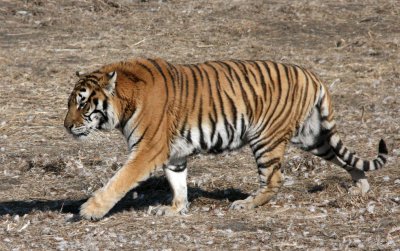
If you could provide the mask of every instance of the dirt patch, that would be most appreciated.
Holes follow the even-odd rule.
[[[400,170],[398,162],[400,151],[400,67],[400,7],[396,1],[263,1],[144,1],[126,0],[44,1],[2,1],[0,5],[0,70],[2,78],[0,92],[0,250],[103,250],[124,249],[180,250],[195,249],[207,250],[294,249],[377,249],[392,250],[400,247]],[[160,172],[130,193],[102,221],[90,222],[75,218],[81,204],[96,190],[104,185],[126,159],[127,151],[123,138],[116,132],[100,135],[89,142],[75,141],[65,133],[62,122],[65,115],[67,98],[76,80],[74,73],[78,70],[93,70],[104,64],[139,56],[160,57],[176,63],[191,63],[215,59],[269,59],[301,65],[314,70],[331,88],[338,127],[345,143],[364,157],[375,157],[378,139],[386,138],[390,151],[389,161],[385,169],[368,173],[371,190],[365,197],[348,195],[351,180],[343,170],[293,148],[287,149],[284,185],[278,195],[266,206],[247,212],[232,212],[227,210],[232,201],[244,198],[256,188],[258,183],[254,161],[247,147],[239,152],[215,156],[195,156],[189,160],[189,196],[191,204],[188,215],[176,218],[154,216],[148,213],[149,208],[170,202],[171,196],[167,182]]]

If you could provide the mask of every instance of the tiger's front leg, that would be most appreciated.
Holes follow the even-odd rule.
[[[152,152],[139,150],[134,158],[131,158],[109,181],[104,187],[96,191],[89,200],[82,205],[80,211],[81,217],[91,220],[96,220],[101,218],[107,214],[117,202],[125,196],[127,192],[136,187],[137,187],[140,182],[148,179],[153,171],[162,166],[166,158],[163,158],[164,154],[159,154],[156,156],[152,155]]]
[[[186,212],[188,207],[187,190],[187,175],[186,160],[174,163],[170,163],[164,167],[164,171],[171,188],[173,194],[173,198],[171,206],[164,206],[156,208],[153,212],[157,215],[162,215],[171,216]]]

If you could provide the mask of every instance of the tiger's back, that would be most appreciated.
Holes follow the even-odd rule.
[[[214,153],[218,153],[227,150],[233,150],[248,143],[252,144],[260,133],[265,131],[271,145],[275,144],[274,139],[289,139],[295,130],[308,114],[315,103],[321,88],[324,88],[313,74],[293,65],[286,65],[268,61],[215,61],[194,65],[185,65],[169,66],[176,68],[176,71],[166,69],[165,76],[170,75],[176,86],[174,95],[177,100],[173,103],[183,108],[177,115],[177,144],[183,146],[176,153],[182,152],[182,148]],[[184,147],[182,141],[188,142]]]

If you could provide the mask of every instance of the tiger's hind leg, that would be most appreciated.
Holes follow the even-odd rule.
[[[171,163],[163,167],[168,181],[170,185],[173,194],[173,198],[171,206],[162,206],[154,209],[154,213],[157,215],[162,215],[171,216],[176,215],[180,213],[186,213],[188,205],[187,192],[187,184],[186,180],[187,178],[187,174],[186,161],[180,161],[182,162],[172,164]]]
[[[320,143],[318,147],[312,149],[306,148],[305,150],[311,153],[316,156],[320,157],[333,163],[343,168],[350,174],[354,184],[353,186],[349,188],[349,193],[353,195],[359,195],[357,194],[365,195],[369,191],[370,187],[366,176],[364,171],[355,168],[348,165],[336,155],[332,148],[327,139],[324,139],[324,141]]]
[[[291,141],[296,146],[317,156],[333,163],[345,169],[351,176],[355,185],[348,190],[352,194],[365,194],[369,191],[370,187],[364,171],[358,169],[348,165],[335,153],[335,151],[330,142],[332,137],[337,138],[335,123],[332,116],[325,114],[328,109],[314,108],[311,112],[309,116],[304,122],[302,126],[298,129]],[[355,155],[346,149],[346,156]]]
[[[348,170],[348,171],[350,174],[354,183],[355,184],[351,187],[349,189],[350,194],[355,195],[359,195],[357,194],[364,195],[370,190],[370,186],[368,182],[367,178],[364,171],[363,171],[353,168],[352,170]]]
[[[266,144],[264,140],[262,140],[256,144],[251,145],[251,147],[255,156],[258,168],[260,186],[259,189],[243,200],[237,200],[231,205],[230,209],[251,209],[262,205],[266,203],[277,193],[280,188],[282,184],[282,180],[281,163],[282,162],[285,149],[287,143],[284,141],[276,143]]]

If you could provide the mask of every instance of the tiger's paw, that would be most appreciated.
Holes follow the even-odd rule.
[[[232,203],[229,209],[232,210],[247,210],[254,209],[256,206],[253,201],[253,199],[248,199],[248,198],[244,200],[237,200]]]
[[[159,216],[177,216],[186,214],[188,211],[188,210],[185,206],[184,208],[179,210],[178,208],[171,206],[159,206],[155,208],[150,207],[149,210],[150,213]]]
[[[97,201],[95,197],[91,197],[88,201],[83,204],[80,209],[80,216],[88,220],[98,220],[105,216],[110,209],[109,207],[106,207],[102,205]]]
[[[354,186],[350,187],[348,191],[351,195],[359,195],[364,196],[370,190],[370,186],[367,180],[365,179],[361,179],[357,181],[356,181]]]

